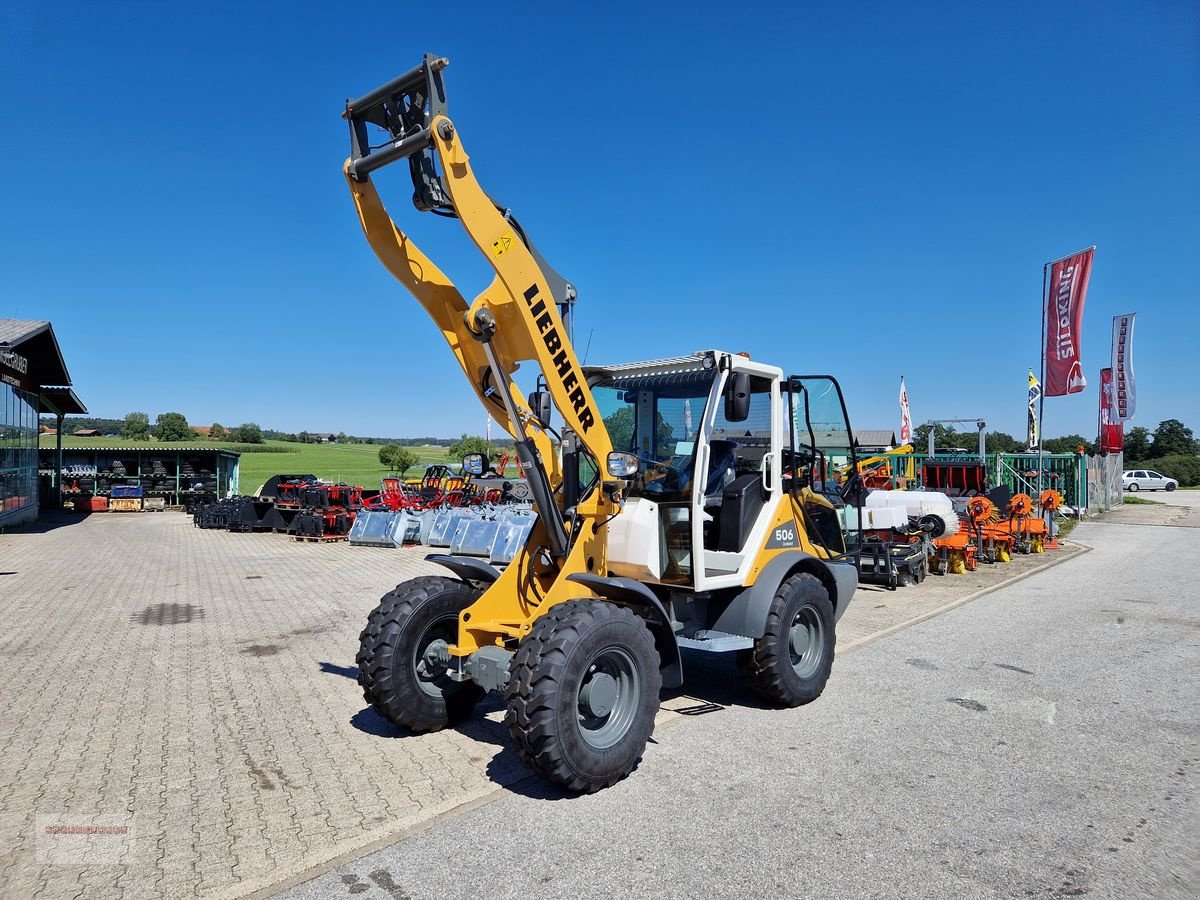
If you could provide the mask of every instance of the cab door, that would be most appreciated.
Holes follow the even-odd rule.
[[[809,541],[819,553],[827,558],[849,558],[856,562],[862,545],[861,508],[865,493],[858,472],[854,438],[840,385],[832,376],[824,375],[790,376],[786,384],[786,439],[783,464],[784,484]]]

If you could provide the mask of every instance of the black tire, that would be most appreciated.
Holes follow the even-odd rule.
[[[522,642],[510,664],[506,723],[516,752],[527,765],[549,781],[572,792],[592,793],[622,780],[637,766],[653,731],[661,687],[660,661],[651,635],[644,622],[630,610],[606,601],[576,600],[559,604],[540,617]],[[588,705],[593,686],[610,683],[605,689],[614,692],[610,711],[598,713]]]
[[[1165,487],[1166,492],[1172,492],[1176,489],[1177,485],[1173,483],[1168,483]]]
[[[425,576],[403,583],[383,597],[360,636],[360,646],[356,659],[359,671],[358,678],[367,702],[389,721],[414,732],[426,732],[439,730],[464,719],[484,695],[483,688],[471,682],[451,681],[443,668],[431,667],[424,655],[432,641],[445,640],[449,643],[456,641],[459,613],[478,598],[481,592],[458,580],[437,576]]]
[[[835,625],[832,605],[825,587],[815,576],[802,573],[791,576],[781,584],[770,605],[765,635],[756,641],[753,649],[739,653],[739,667],[749,686],[765,700],[782,706],[793,707],[811,702],[819,697],[830,675],[835,653]]]
[[[1137,482],[1132,482],[1126,489],[1127,491],[1132,492],[1137,492],[1139,489]]]

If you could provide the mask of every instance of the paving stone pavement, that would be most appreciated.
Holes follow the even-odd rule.
[[[240,897],[368,847],[529,776],[508,748],[497,700],[486,700],[479,716],[457,729],[420,737],[403,734],[367,709],[353,676],[358,631],[381,594],[415,575],[442,571],[424,561],[422,548],[393,550],[292,542],[283,537],[198,530],[180,513],[48,517],[31,531],[0,535],[0,787],[0,896],[49,898]],[[848,648],[1048,562],[1041,555],[897,590],[864,589],[839,627],[839,648]],[[659,726],[686,722],[698,703],[739,702],[736,686],[703,684],[706,674],[725,669],[697,665],[680,695],[665,700]]]

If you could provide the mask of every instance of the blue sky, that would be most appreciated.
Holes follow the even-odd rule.
[[[906,376],[915,419],[982,415],[997,429],[1022,434],[1026,369],[1038,366],[1042,263],[1095,243],[1098,247],[1084,323],[1085,395],[1046,401],[1046,434],[1095,433],[1098,369],[1108,363],[1111,315],[1137,310],[1138,425],[1178,416],[1199,432],[1200,276],[1200,22],[1194,3],[842,4],[511,4],[264,5],[207,3],[18,4],[0,0],[0,197],[0,315],[52,320],[80,395],[96,415],[182,410],[191,421],[383,435],[481,433],[483,415],[425,314],[376,261],[361,233],[339,168],[349,145],[340,114],[344,102],[415,65],[425,50],[449,56],[449,108],[484,187],[513,208],[545,256],[580,288],[576,334],[591,363],[666,356],[711,346],[748,353],[794,372],[834,372],[842,381],[856,427],[897,427],[897,378]],[[485,270],[457,223],[414,212],[401,172],[377,177],[394,216],[471,297],[485,284]]]

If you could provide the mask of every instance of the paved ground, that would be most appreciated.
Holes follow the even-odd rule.
[[[1172,492],[1160,491],[1143,491],[1126,495],[1174,506],[1184,506],[1200,508],[1200,490],[1177,490]]]
[[[1159,491],[1145,491],[1125,495],[1147,503],[1128,503],[1104,516],[1104,522],[1137,525],[1168,525],[1200,528],[1200,491],[1177,490],[1173,492]]]
[[[734,705],[656,733],[656,742],[633,777],[593,797],[568,798],[526,781],[498,800],[287,892],[287,898],[566,897],[1076,897],[1198,897],[1196,771],[1200,756],[1200,634],[1194,573],[1200,565],[1200,543],[1189,528],[1085,523],[1076,534],[1096,550],[839,658],[824,697],[806,708],[777,712]]]
[[[358,631],[377,598],[397,582],[432,569],[417,550],[392,551],[290,542],[282,537],[195,530],[181,513],[53,519],[39,532],[0,535],[0,680],[0,897],[241,897],[344,855],[386,843],[398,834],[527,779],[507,746],[496,702],[460,730],[419,737],[404,736],[365,708],[352,669]],[[840,627],[841,651],[928,615],[1006,577],[1044,565],[1048,557],[1029,557],[964,576],[928,579],[920,588],[863,590]],[[702,735],[717,717],[686,715],[698,708],[752,703],[721,664],[690,665],[687,694],[666,699],[660,721],[665,741],[673,723]],[[764,723],[780,721],[774,713],[758,713]],[[646,760],[661,766],[657,745]]]

